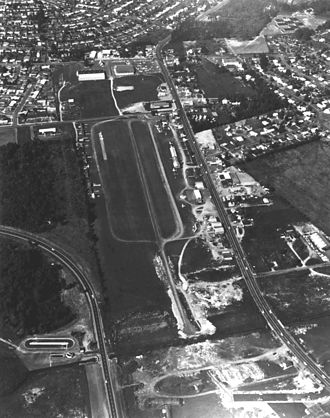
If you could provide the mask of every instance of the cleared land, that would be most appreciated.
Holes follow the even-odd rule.
[[[123,121],[113,121],[100,125],[97,129],[95,135],[95,140],[98,164],[100,169],[107,202],[109,217],[109,223],[112,231],[112,235],[119,240],[126,240],[130,241],[141,240],[154,240],[154,235],[152,225],[140,177],[127,123]],[[101,131],[104,138],[103,142],[107,160],[105,161],[98,135]]]
[[[134,90],[120,91],[115,91],[115,94],[119,107],[122,108],[137,102],[157,100],[157,86],[161,84],[163,81],[161,74],[157,74],[153,75],[138,75],[123,77],[118,78],[114,80],[114,87],[123,86],[134,86]]]
[[[159,163],[157,159],[152,138],[147,124],[143,122],[132,122],[132,129],[145,174],[153,205],[162,237],[166,238],[172,235],[176,229],[175,219],[173,214],[173,210],[169,201],[169,197],[165,188],[165,182],[160,172]]]
[[[303,145],[296,148],[259,158],[243,165],[242,168],[263,184],[269,184],[273,186],[278,194],[282,196],[309,218],[315,224],[322,229],[328,234],[330,234],[330,198],[329,189],[330,167],[330,144],[319,141]]]

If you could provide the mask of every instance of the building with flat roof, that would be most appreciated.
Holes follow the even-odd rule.
[[[102,70],[95,70],[90,69],[92,70],[86,70],[78,71],[78,80],[81,81],[89,81],[102,80],[106,79],[106,76],[104,71]]]
[[[118,64],[114,66],[114,72],[116,76],[125,76],[134,75],[135,73],[135,69],[133,65],[129,64]]]

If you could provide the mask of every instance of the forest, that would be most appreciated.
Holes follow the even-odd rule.
[[[11,329],[18,337],[22,337],[33,334],[46,333],[61,327],[67,324],[74,319],[74,315],[69,307],[64,304],[61,297],[62,290],[65,286],[65,282],[61,275],[61,268],[52,262],[42,253],[40,249],[29,246],[23,246],[15,242],[1,241],[0,260],[0,322]]]
[[[70,141],[56,140],[49,142],[36,140],[19,145],[12,143],[0,147],[0,160],[1,188],[0,205],[1,223],[36,232],[42,232],[52,229],[58,224],[67,223],[72,217],[87,218],[86,202],[84,188],[76,155]]]

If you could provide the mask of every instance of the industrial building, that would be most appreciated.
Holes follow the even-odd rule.
[[[135,69],[133,65],[129,64],[118,64],[114,66],[114,72],[116,76],[127,76],[134,75],[135,73]]]
[[[78,80],[81,81],[91,81],[102,80],[106,79],[106,75],[104,71],[103,70],[99,70],[92,69],[88,70],[84,70],[78,71]]]

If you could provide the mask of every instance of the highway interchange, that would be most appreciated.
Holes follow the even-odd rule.
[[[115,376],[110,372],[111,366],[107,353],[105,338],[105,334],[101,314],[99,309],[95,291],[92,285],[83,271],[66,251],[57,245],[44,238],[26,231],[6,226],[0,225],[0,236],[22,241],[30,243],[37,246],[42,250],[49,254],[60,263],[68,268],[68,269],[80,283],[86,295],[89,304],[90,310],[93,320],[95,335],[100,353],[102,370],[104,378],[109,410],[111,418],[124,417],[119,411],[120,408],[118,404],[114,387],[115,387],[114,380]]]
[[[257,306],[267,323],[276,336],[283,342],[294,355],[301,365],[310,372],[311,376],[319,380],[329,392],[330,390],[330,379],[311,356],[309,356],[285,327],[274,313],[263,295],[259,287],[254,273],[236,236],[235,231],[230,222],[225,208],[213,182],[209,168],[196,141],[194,134],[187,116],[182,105],[173,81],[166,66],[163,61],[162,50],[172,37],[168,36],[158,44],[156,49],[157,59],[165,79],[168,85],[177,108],[177,111],[198,162],[203,169],[203,178],[207,188],[211,194],[213,201],[227,234],[228,239],[235,254],[237,262],[247,287]]]

